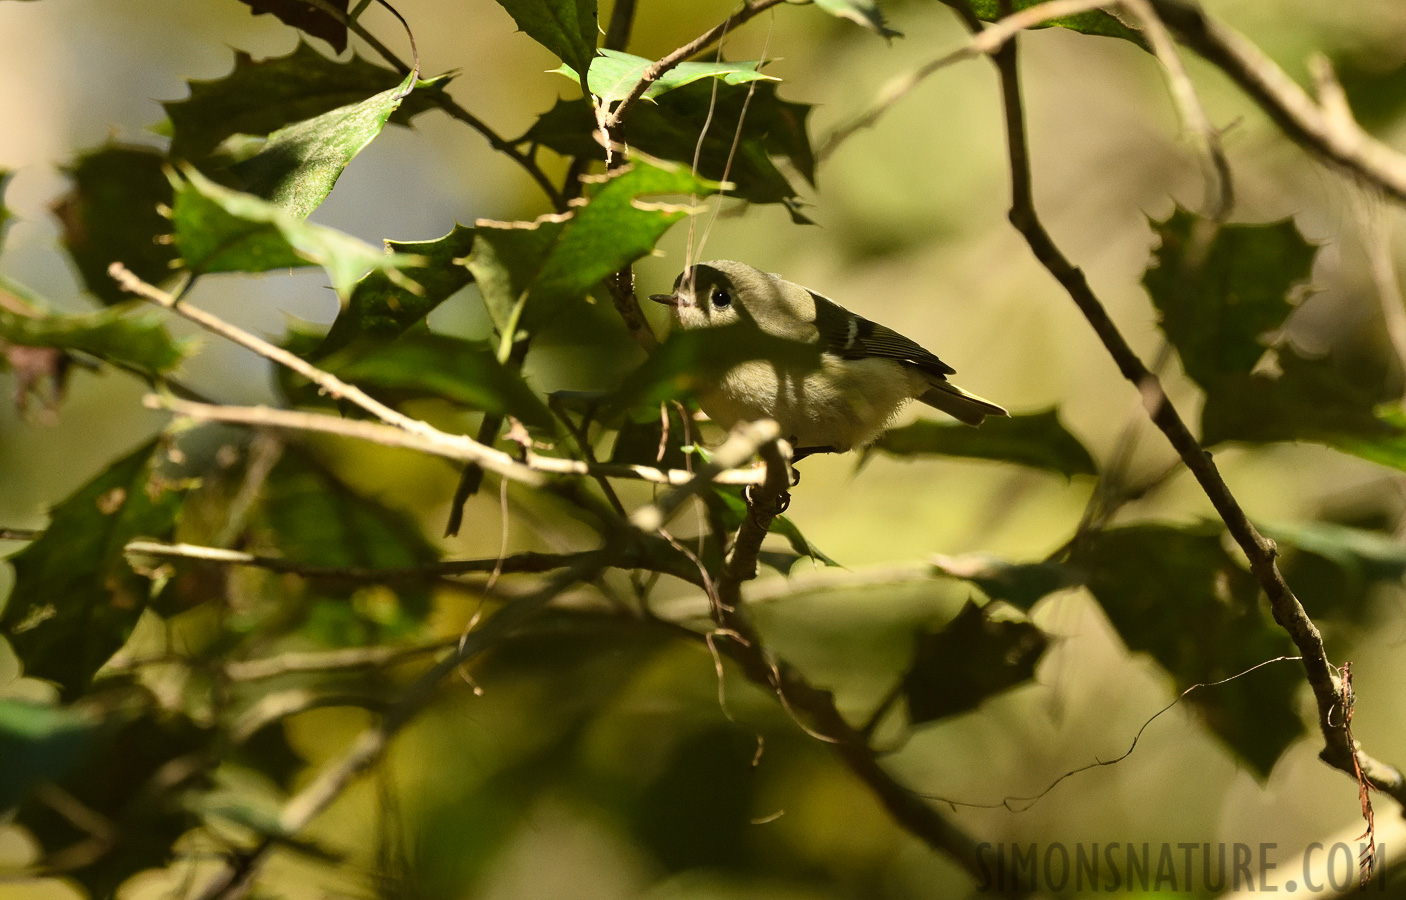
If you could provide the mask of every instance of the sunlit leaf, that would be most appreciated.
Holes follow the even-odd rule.
[[[83,315],[44,313],[32,316],[12,312],[0,301],[0,341],[22,346],[43,347],[80,352],[150,375],[164,374],[178,366],[191,350],[191,342],[172,339],[159,315],[134,312],[132,303]]]
[[[9,810],[18,804],[30,787],[40,782],[57,780],[67,775],[81,760],[92,745],[97,724],[92,716],[75,710],[12,699],[0,699],[0,758],[6,761],[0,768],[0,811]]]
[[[1068,567],[1048,562],[1026,563],[1012,563],[987,555],[968,555],[957,557],[939,556],[933,559],[933,566],[944,574],[972,583],[993,600],[1000,600],[1027,612],[1040,600],[1052,593],[1073,586],[1078,581]]]
[[[596,0],[498,0],[523,32],[555,54],[565,63],[577,71],[585,71],[595,53],[598,28]]]
[[[1044,469],[1069,476],[1097,474],[1097,467],[1087,448],[1059,422],[1058,411],[1051,409],[1040,413],[1007,417],[988,417],[979,428],[924,419],[885,433],[871,448],[900,456],[934,455],[995,460]]]
[[[1259,583],[1226,552],[1219,527],[1185,528],[1150,523],[1091,533],[1076,548],[1069,562],[1081,570],[1089,588],[1130,650],[1149,653],[1172,677],[1178,690],[1232,677],[1262,662],[1294,652],[1288,637],[1261,608]],[[1302,680],[1301,670],[1292,665],[1270,665],[1232,681],[1195,691],[1187,700],[1199,709],[1208,727],[1263,779],[1285,749],[1305,730],[1294,699]]]
[[[172,203],[172,188],[163,170],[163,157],[157,151],[142,147],[108,146],[80,157],[67,171],[73,188],[52,207],[63,229],[63,242],[86,288],[106,305],[131,299],[108,274],[108,266],[116,260],[147,282],[159,283],[170,278],[177,251],[161,239],[172,227],[161,211]]]
[[[420,264],[422,260],[406,254],[389,253],[343,233],[302,220],[284,210],[257,197],[220,186],[189,167],[178,182],[173,215],[176,246],[187,267],[196,273],[237,272],[256,272],[318,264],[326,270],[335,290],[343,298],[349,297],[359,280],[371,270],[380,270],[392,278],[401,277],[397,270]]]
[[[475,230],[457,224],[450,233],[438,240],[418,242],[386,241],[392,252],[414,255],[424,263],[406,267],[403,273],[423,290],[417,293],[395,283],[382,271],[373,271],[358,282],[345,308],[340,312],[314,357],[320,358],[362,338],[378,341],[393,340],[470,282],[473,277],[461,261],[470,254]]]
[[[299,0],[239,0],[251,8],[253,15],[272,14],[285,24],[326,41],[339,54],[346,49],[348,28],[344,22],[331,14]],[[328,0],[329,5],[345,14],[349,8],[350,0]]]
[[[248,54],[236,51],[233,71],[219,79],[189,82],[190,94],[185,100],[164,102],[171,133],[170,155],[174,159],[201,162],[234,135],[267,135],[282,128],[360,102],[373,95],[396,88],[404,76],[354,55],[344,61],[331,60],[301,41],[289,55],[254,61]],[[413,116],[434,106],[432,90],[416,89],[389,120],[406,126]],[[297,0],[291,4],[311,9]]]
[[[16,579],[0,623],[24,665],[26,675],[56,681],[67,698],[77,695],[126,638],[148,602],[149,581],[132,570],[122,550],[127,542],[139,537],[162,539],[171,533],[182,492],[164,483],[154,471],[160,444],[151,441],[119,460],[52,510],[50,523],[41,537],[10,559]]]
[[[269,201],[299,218],[306,218],[330,193],[341,173],[356,155],[378,136],[389,118],[413,88],[413,72],[398,85],[364,100],[282,128],[272,133],[259,153],[232,166],[230,170],[239,180],[244,190]]]
[[[477,223],[474,244],[467,265],[477,281],[490,314],[500,333],[509,329],[518,303],[523,304],[518,326],[532,333],[551,322],[563,304],[581,299],[605,278],[648,253],[672,224],[687,215],[687,208],[658,202],[659,197],[711,193],[717,186],[692,176],[686,168],[660,166],[637,160],[626,170],[588,187],[586,203],[563,215],[548,215],[534,222],[503,223],[481,220]]]
[[[911,723],[921,724],[975,709],[985,700],[1031,679],[1036,665],[1049,645],[1049,638],[1029,620],[992,618],[987,608],[968,602],[957,616],[939,631],[920,634],[912,663],[903,680],[903,692]]]
[[[1050,27],[1055,26],[1090,35],[1114,37],[1129,41],[1150,52],[1150,47],[1139,31],[1133,29],[1111,14],[1100,10],[1092,10],[1055,18],[1038,27]],[[956,7],[964,6],[971,9],[981,20],[989,22],[999,21],[1005,15],[1038,5],[1042,0],[1011,0],[1007,6],[1000,0],[942,0],[947,4]]]
[[[667,92],[705,78],[720,78],[724,83],[732,85],[761,80],[780,80],[759,71],[760,60],[737,62],[682,62],[653,81],[642,95],[643,99],[652,100]],[[592,93],[608,104],[626,99],[644,72],[655,61],[616,50],[601,49],[591,63],[588,75],[588,83]],[[579,82],[579,73],[568,64],[553,71]]]
[[[888,27],[877,0],[815,0],[815,5],[830,14],[856,23],[885,38],[901,37],[902,34]]]

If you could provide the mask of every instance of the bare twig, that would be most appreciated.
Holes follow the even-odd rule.
[[[42,536],[43,530],[30,529],[0,528],[0,540],[11,541],[33,541]]]
[[[459,643],[456,637],[426,644],[411,646],[379,646],[357,647],[326,651],[291,652],[265,658],[228,662],[223,667],[224,675],[232,681],[244,682],[268,679],[288,674],[360,670],[385,668],[408,659],[445,650]]]
[[[779,426],[774,420],[765,419],[754,422],[743,422],[734,427],[722,444],[714,450],[712,459],[701,465],[678,487],[654,504],[639,508],[630,518],[631,524],[645,533],[657,531],[665,525],[683,502],[717,479],[722,473],[748,461],[762,448],[774,445],[780,434]],[[779,476],[769,461],[766,469],[748,483],[767,483]],[[787,467],[781,460],[779,477],[785,480]]]
[[[1257,531],[1220,475],[1211,456],[1198,443],[1152,373],[1131,348],[1089,285],[1084,273],[1067,259],[1044,228],[1034,204],[1015,43],[1010,43],[992,57],[1001,81],[1012,185],[1011,222],[1024,238],[1036,258],[1070,295],[1123,374],[1138,389],[1149,417],[1161,430],[1194,476],[1248,559],[1252,571],[1268,597],[1275,620],[1286,630],[1304,658],[1304,668],[1318,705],[1319,723],[1326,744],[1320,756],[1328,763],[1351,774],[1359,768],[1376,788],[1406,802],[1406,780],[1396,768],[1371,758],[1351,744],[1341,721],[1333,719],[1341,687],[1336,671],[1326,657],[1321,635],[1277,569],[1277,546]]]

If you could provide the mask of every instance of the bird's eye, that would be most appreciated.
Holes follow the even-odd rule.
[[[724,309],[731,305],[732,300],[727,291],[721,288],[715,288],[711,295],[711,303],[714,308],[719,309]]]

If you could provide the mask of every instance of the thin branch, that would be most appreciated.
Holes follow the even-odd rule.
[[[1321,158],[1338,165],[1369,182],[1399,201],[1406,200],[1406,157],[1364,132],[1343,106],[1337,113],[1330,109],[1331,98],[1324,97],[1321,105],[1314,100],[1257,46],[1232,29],[1206,16],[1198,4],[1183,0],[1150,0],[1154,9],[1179,40],[1229,76],[1293,141]]]
[[[245,682],[268,679],[290,674],[312,673],[386,668],[407,659],[439,652],[458,644],[458,637],[420,645],[399,647],[382,645],[365,647],[355,647],[329,651],[290,652],[271,657],[230,662],[223,666],[224,675],[232,681]]]
[[[0,528],[0,540],[9,541],[31,541],[38,540],[43,534],[43,530],[31,529]]]
[[[683,502],[696,494],[724,473],[750,460],[762,447],[773,447],[780,435],[779,425],[769,418],[753,422],[743,422],[734,427],[722,444],[714,450],[710,460],[703,464],[678,487],[652,505],[641,507],[630,518],[631,524],[645,533],[652,533],[664,527]],[[770,456],[765,470],[759,473],[761,483],[768,484],[779,477],[785,483],[787,468],[785,461],[778,454],[779,470],[771,464]]]
[[[1089,285],[1084,273],[1067,259],[1044,228],[1034,204],[1024,114],[1015,44],[1010,43],[992,57],[1000,78],[1012,185],[1011,221],[1038,260],[1070,295],[1120,370],[1138,390],[1148,414],[1190,470],[1248,560],[1253,573],[1267,595],[1276,622],[1286,630],[1304,658],[1304,669],[1317,701],[1319,724],[1326,744],[1320,756],[1330,764],[1351,774],[1359,768],[1375,787],[1406,803],[1406,781],[1399,770],[1369,757],[1350,743],[1340,715],[1334,720],[1341,687],[1335,667],[1327,660],[1321,635],[1279,572],[1276,562],[1277,547],[1256,530],[1219,473],[1211,455],[1202,448],[1164,392],[1159,380],[1134,352]]]

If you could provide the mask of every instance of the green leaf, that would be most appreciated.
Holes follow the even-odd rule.
[[[6,761],[0,768],[0,811],[10,810],[20,802],[31,786],[41,782],[58,780],[67,775],[82,759],[92,744],[97,723],[89,715],[75,710],[43,705],[15,699],[0,699],[0,758]]]
[[[595,53],[597,31],[597,5],[595,0],[498,0],[523,32],[555,54],[565,63],[578,72],[587,70]]]
[[[1164,525],[1138,525],[1091,534],[1076,548],[1070,562],[1084,572],[1085,582],[1130,650],[1148,653],[1171,675],[1178,690],[1229,678],[1271,658],[1294,653],[1290,640],[1261,609],[1259,584],[1225,551],[1219,526],[1180,528]],[[1304,730],[1295,699],[1303,675],[1294,664],[1268,666],[1229,682],[1197,690],[1187,698],[1198,708],[1210,729],[1263,780],[1282,753]]]
[[[63,242],[86,288],[106,305],[131,299],[108,274],[109,264],[118,260],[144,281],[158,284],[170,278],[176,251],[158,239],[170,232],[170,224],[161,211],[172,203],[172,188],[163,170],[164,158],[156,151],[142,147],[109,146],[80,157],[66,172],[73,184],[72,189],[54,205],[54,212],[63,228]]]
[[[336,17],[301,0],[239,0],[251,8],[252,15],[272,14],[285,24],[326,41],[338,55],[346,50],[348,26]],[[326,0],[329,4],[344,14],[348,11],[350,0]]]
[[[1216,391],[1227,376],[1249,374],[1267,350],[1263,336],[1281,327],[1292,309],[1288,294],[1307,279],[1318,249],[1304,239],[1291,219],[1265,225],[1225,225],[1221,227],[1179,208],[1164,222],[1150,222],[1161,243],[1142,281],[1161,315],[1161,328],[1178,351],[1187,374],[1209,394]]]
[[[1333,59],[1333,69],[1347,97],[1354,119],[1369,132],[1380,133],[1398,119],[1406,110],[1406,66],[1397,61],[1395,66],[1384,68],[1379,54],[1361,46]]]
[[[616,50],[601,49],[591,63],[588,75],[588,82],[591,92],[606,103],[614,103],[626,99],[644,72],[655,61]],[[759,72],[760,60],[738,62],[682,62],[650,84],[642,95],[643,99],[652,100],[669,91],[705,78],[719,78],[726,84],[733,85],[762,80],[781,80]],[[553,71],[579,82],[578,72],[569,65],[565,64]]]
[[[10,221],[13,217],[13,213],[4,203],[4,194],[8,186],[9,180],[12,176],[12,171],[4,168],[0,168],[0,247],[2,247],[6,231]]]
[[[636,161],[627,169],[587,188],[587,203],[565,214],[545,216],[533,222],[504,223],[480,220],[467,264],[479,286],[489,313],[500,333],[511,330],[516,306],[522,305],[518,326],[534,333],[552,321],[563,304],[582,299],[606,277],[650,252],[668,227],[688,214],[687,208],[641,199],[666,195],[709,194],[718,185],[691,176],[687,169]]]
[[[958,557],[938,556],[933,559],[933,566],[944,574],[974,584],[991,599],[1004,601],[1027,613],[1040,600],[1052,593],[1075,585],[1078,581],[1066,566],[1047,562],[1015,564],[991,556],[974,554]]]
[[[1281,551],[1280,566],[1311,618],[1337,616],[1363,622],[1369,612],[1372,588],[1379,584],[1397,585],[1406,573],[1406,548],[1391,534],[1326,521],[1261,523],[1261,531],[1277,543]]]
[[[554,420],[541,399],[531,391],[516,369],[499,363],[493,348],[486,343],[423,332],[406,334],[390,344],[361,353],[353,353],[345,363],[336,357],[327,358],[323,366],[340,377],[363,387],[386,390],[417,397],[432,396],[488,412],[512,416],[533,427],[551,429]]]
[[[150,375],[164,374],[174,369],[191,352],[191,342],[173,340],[159,316],[132,313],[140,303],[130,303],[84,315],[42,314],[31,316],[21,315],[0,305],[0,340],[16,345],[48,347],[85,353],[115,364]],[[0,279],[0,291],[4,291],[5,284]]]
[[[234,68],[228,75],[211,81],[189,81],[190,94],[185,100],[163,102],[170,123],[171,139],[170,154],[173,159],[201,162],[234,135],[267,135],[282,128],[364,100],[377,93],[394,89],[404,76],[355,56],[341,62],[327,58],[302,41],[286,56],[255,61],[246,53],[236,52]],[[433,90],[416,89],[389,120],[407,126],[412,117],[436,105]]]
[[[259,153],[232,166],[230,170],[240,181],[244,190],[283,208],[298,218],[306,218],[329,195],[341,173],[356,155],[378,136],[391,115],[414,88],[414,73],[410,73],[399,85],[363,100],[293,124],[273,132]]]
[[[346,568],[407,568],[437,561],[439,552],[424,536],[418,523],[404,512],[353,490],[332,472],[304,452],[287,447],[270,475],[257,515],[259,542],[273,553],[311,565]],[[368,619],[347,602],[356,589],[344,583],[316,583],[307,586],[312,604],[310,622],[316,637],[330,644],[358,644],[404,631],[428,614],[431,592],[427,584],[403,583],[394,587],[395,604],[378,619]]]
[[[1376,435],[1355,434],[1337,434],[1329,436],[1325,442],[1336,449],[1382,465],[1406,471],[1406,412],[1397,404],[1377,406],[1375,420],[1381,428]]]
[[[462,261],[471,252],[474,230],[457,224],[450,233],[438,240],[418,242],[386,242],[392,252],[414,255],[425,262],[404,269],[405,275],[421,287],[423,292],[417,293],[395,283],[382,271],[372,271],[357,284],[346,306],[339,314],[313,358],[321,358],[359,339],[378,341],[393,340],[414,324],[422,320],[441,303],[470,283],[473,277]]]
[[[406,254],[385,252],[341,232],[306,222],[263,199],[222,187],[189,167],[178,180],[174,208],[175,244],[187,266],[197,274],[235,271],[252,273],[314,264],[323,266],[340,298],[349,297],[357,283],[368,271],[379,270],[408,289],[409,281],[397,270],[421,264],[422,260]]]
[[[640,465],[670,469],[684,469],[688,460],[683,447],[688,441],[688,430],[676,407],[669,403],[662,414],[659,409],[650,410],[644,415],[624,421],[618,430],[610,459],[610,463]],[[667,435],[665,422],[667,414]]]
[[[993,619],[988,612],[989,608],[968,602],[953,620],[940,630],[919,635],[914,659],[903,680],[903,693],[912,725],[922,724],[975,709],[985,700],[1031,679],[1036,665],[1049,644],[1049,640],[1037,626],[1024,619]]]
[[[902,37],[901,33],[888,27],[877,0],[815,0],[815,5],[831,15],[854,22],[885,38]]]
[[[1087,448],[1060,423],[1057,410],[1053,408],[1040,413],[989,418],[978,428],[929,420],[919,420],[910,425],[887,432],[871,448],[900,456],[910,456],[931,454],[1002,461],[1043,469],[1069,476],[1097,474],[1097,467]]]
[[[715,488],[703,495],[704,501],[722,529],[728,532],[735,531],[750,513],[739,489]],[[794,522],[782,514],[773,519],[772,532],[786,538],[792,549],[800,557],[809,558],[828,567],[844,568],[842,564],[830,557],[806,539]]]
[[[727,170],[727,180],[734,185],[729,194],[755,203],[784,203],[797,221],[809,221],[799,214],[798,193],[772,162],[772,157],[784,157],[813,185],[815,162],[805,125],[812,106],[779,100],[775,83],[761,81],[751,85],[730,85],[714,81],[688,84],[660,96],[655,104],[643,104],[634,109],[623,126],[623,142],[647,155],[691,165],[700,134],[704,134],[698,165],[700,176],[719,181]],[[538,143],[564,155],[603,160],[605,151],[594,139],[595,118],[590,104],[584,97],[569,101],[561,100],[535,123],[521,140]],[[733,136],[742,120],[741,137],[733,154]],[[711,122],[705,133],[703,126],[711,114]],[[746,120],[740,118],[745,104]]]
[[[1052,19],[1037,28],[1057,26],[1085,34],[1119,38],[1129,41],[1150,52],[1150,47],[1139,31],[1124,24],[1118,18],[1100,9]],[[1016,12],[1038,5],[1043,0],[1011,0],[1008,9],[1003,7],[1002,0],[943,0],[946,4],[960,9],[962,5],[969,7],[982,21],[997,22],[1007,14]]]
[[[15,575],[14,587],[0,619],[0,626],[24,664],[26,675],[55,681],[69,699],[85,689],[93,675],[123,643],[148,602],[149,580],[131,570],[122,548],[135,538],[165,539],[171,532],[183,492],[168,485],[155,472],[161,444],[153,440],[121,459],[52,510],[50,524],[41,537],[10,559]]]

